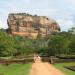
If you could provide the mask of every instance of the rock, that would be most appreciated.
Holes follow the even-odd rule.
[[[21,13],[12,13],[8,15],[8,19],[7,20],[9,28],[10,33],[14,35],[17,35],[31,37],[36,38],[38,34],[39,31],[41,35],[44,36],[51,34],[53,32],[59,32],[60,30],[60,28],[58,24],[55,20],[50,19],[45,16],[29,15],[31,14]]]

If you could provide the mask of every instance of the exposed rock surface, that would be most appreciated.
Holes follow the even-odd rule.
[[[42,16],[32,15],[24,13],[13,13],[9,14],[7,22],[8,22],[9,29],[12,34],[15,35],[27,36],[30,37],[28,36],[32,37],[36,37],[38,33],[39,31],[42,36],[44,36],[52,33],[53,32],[59,32],[60,30],[60,28],[56,21],[48,18],[46,16]]]

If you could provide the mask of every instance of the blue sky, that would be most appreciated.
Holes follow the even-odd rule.
[[[33,15],[38,14],[36,15],[48,16],[50,18],[54,19],[58,22],[60,26],[62,31],[66,31],[70,28],[75,26],[75,0],[0,0],[0,27],[7,28],[8,28],[7,23],[7,18],[9,13],[24,12],[29,13]]]

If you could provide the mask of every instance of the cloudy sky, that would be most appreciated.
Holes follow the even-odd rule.
[[[50,18],[54,19],[58,22],[60,26],[62,31],[66,31],[70,28],[75,26],[75,0],[0,0],[0,27],[7,28],[8,28],[7,23],[7,18],[9,13],[22,12],[31,13],[29,14],[35,15],[35,14],[44,16],[48,16]]]

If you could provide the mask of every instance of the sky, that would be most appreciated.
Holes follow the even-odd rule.
[[[69,28],[74,27],[75,27],[75,0],[0,0],[0,28],[8,28],[7,22],[8,14],[11,13],[15,13],[19,12],[24,13],[24,12],[27,13],[34,15],[36,14],[40,16],[46,16],[52,19],[55,19],[59,25],[61,29],[61,31],[67,31]]]

